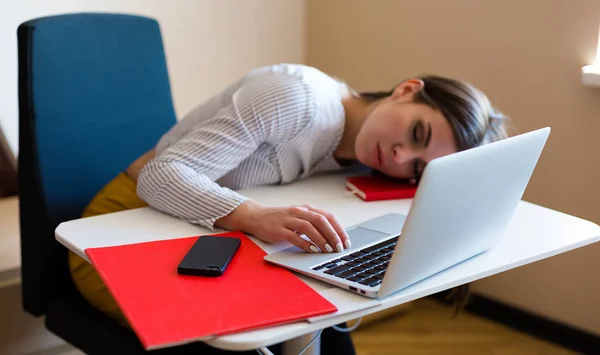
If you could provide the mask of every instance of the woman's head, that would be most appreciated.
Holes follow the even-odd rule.
[[[438,76],[424,76],[404,81],[389,92],[361,93],[360,98],[372,102],[374,107],[358,132],[355,143],[355,151],[358,161],[391,177],[418,180],[426,164],[433,159],[501,139],[507,136],[506,117],[494,109],[485,95],[476,88],[465,82]]]

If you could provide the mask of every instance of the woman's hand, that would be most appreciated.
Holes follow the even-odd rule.
[[[229,215],[217,220],[216,226],[232,230],[240,230],[250,234],[264,241],[272,243],[276,242],[287,241],[303,250],[310,252],[331,252],[336,251],[340,252],[351,246],[349,237],[337,219],[331,214],[309,205],[286,207],[265,207],[253,201],[247,201],[241,205]],[[310,242],[300,236],[305,234],[310,240]]]

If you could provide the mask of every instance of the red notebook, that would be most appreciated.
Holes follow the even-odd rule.
[[[365,201],[375,201],[397,199],[404,199],[413,198],[417,190],[417,185],[395,180],[385,177],[374,175],[370,175],[366,176],[347,177],[346,188]]]
[[[308,286],[290,271],[273,265],[263,260],[266,253],[241,232],[218,234],[241,238],[241,246],[223,275],[215,278],[178,275],[177,266],[198,238],[194,237],[109,247],[85,249],[86,254],[94,265],[146,349],[151,349],[211,338],[213,336],[299,320],[336,311],[336,307]]]

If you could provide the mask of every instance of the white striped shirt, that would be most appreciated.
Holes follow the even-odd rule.
[[[212,98],[196,107],[162,137],[156,147],[157,156],[142,169],[138,178],[137,194],[153,208],[195,224],[213,229],[216,220],[230,213],[248,198],[234,191],[260,185],[288,183],[317,173],[342,169],[332,155],[340,141],[344,130],[344,110],[341,99],[347,94],[347,86],[315,68],[301,65],[279,64],[253,70]]]

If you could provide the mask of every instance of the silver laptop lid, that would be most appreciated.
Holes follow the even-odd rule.
[[[463,261],[492,247],[501,237],[523,194],[549,135],[550,127],[541,129],[433,160],[428,164],[424,172],[396,249],[379,292],[379,297],[383,297]]]

